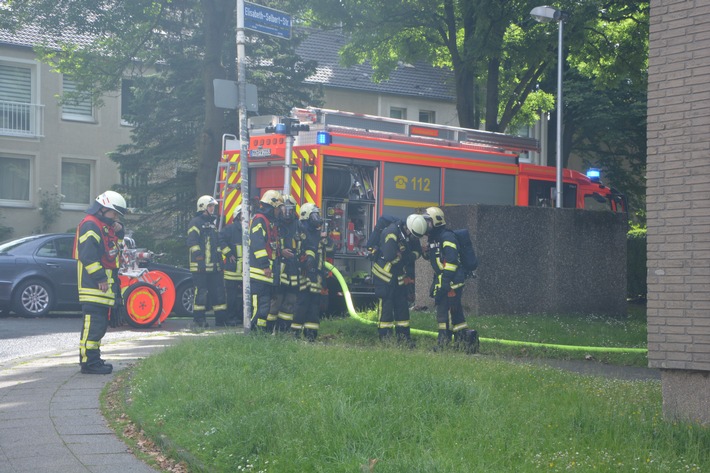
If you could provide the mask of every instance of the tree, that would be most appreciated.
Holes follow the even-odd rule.
[[[458,115],[461,126],[477,128],[482,124],[489,131],[514,131],[517,127],[534,123],[542,113],[555,109],[558,23],[539,24],[530,17],[531,8],[541,5],[538,0],[406,0],[380,2],[376,0],[310,0],[314,22],[343,25],[351,39],[342,52],[345,65],[370,60],[377,80],[383,80],[401,62],[429,61],[432,65],[449,67],[454,73]],[[648,23],[648,3],[629,0],[561,0],[555,6],[569,13],[564,30],[566,69],[563,86],[566,91],[564,134],[564,164],[572,153],[580,153],[587,161],[604,167],[619,186],[634,196],[632,200],[640,204],[642,192],[641,184],[645,159],[644,147],[639,145],[645,140],[644,120],[641,113],[645,106]],[[555,150],[554,133],[548,149]],[[588,105],[598,113],[584,113]],[[625,139],[621,139],[619,130],[625,130]],[[554,131],[556,124],[552,121],[550,129]]]
[[[230,0],[114,0],[108,3],[89,0],[9,0],[7,9],[0,12],[0,26],[5,28],[25,24],[36,24],[54,40],[37,49],[40,56],[58,72],[71,75],[79,84],[79,91],[91,91],[98,104],[102,95],[120,90],[122,79],[132,78],[135,99],[127,117],[133,126],[132,143],[122,147],[113,155],[124,175],[142,182],[148,174],[153,182],[149,188],[131,189],[138,201],[148,202],[147,196],[171,196],[172,205],[176,205],[178,196],[192,202],[197,195],[212,194],[223,133],[237,133],[236,112],[216,108],[213,99],[213,79],[235,79],[236,46],[234,28],[235,2]],[[314,64],[301,62],[294,52],[296,43],[251,36],[247,50],[250,60],[248,80],[260,89],[260,109],[262,113],[284,114],[291,106],[318,102],[313,90],[305,89],[302,83],[314,71]],[[151,199],[153,206],[166,206],[166,199]],[[177,196],[170,189],[193,189]]]

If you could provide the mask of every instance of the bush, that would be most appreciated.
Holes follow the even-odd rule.
[[[640,299],[645,300],[647,293],[647,259],[646,236],[647,231],[645,227],[633,226],[627,235],[627,294],[629,298],[636,300]]]

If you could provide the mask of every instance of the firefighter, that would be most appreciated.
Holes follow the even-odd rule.
[[[446,227],[446,221],[443,211],[437,207],[430,207],[426,209],[424,217],[427,222],[428,250],[426,256],[430,261],[435,274],[430,294],[435,300],[438,329],[438,345],[443,348],[451,342],[452,335],[457,346],[472,354],[477,350],[478,340],[476,331],[468,329],[461,301],[465,278],[465,273],[460,264],[459,252],[456,235]]]
[[[375,296],[379,298],[378,309],[378,332],[380,340],[386,340],[392,336],[393,328],[398,342],[411,342],[409,304],[408,291],[409,279],[413,282],[413,278],[405,275],[405,266],[411,266],[409,272],[413,272],[413,264],[419,254],[412,251],[413,243],[410,243],[410,233],[405,223],[397,219],[384,229],[380,237],[378,256],[373,265],[372,273],[375,290]]]
[[[225,326],[227,321],[222,254],[220,250],[219,236],[216,227],[216,219],[214,212],[217,202],[212,196],[204,195],[197,200],[195,217],[188,223],[187,242],[189,257],[189,268],[192,274],[195,290],[193,313],[193,328],[208,328],[205,314],[208,300],[212,301],[216,326]]]
[[[274,330],[275,320],[269,321],[271,298],[276,286],[280,282],[279,265],[280,244],[276,223],[283,206],[283,199],[280,192],[273,190],[267,190],[260,199],[259,210],[253,215],[250,226],[250,277],[253,309],[251,317],[251,327],[259,331],[270,333]]]
[[[272,297],[268,321],[275,321],[275,331],[280,332],[289,332],[292,323],[300,286],[298,255],[300,244],[299,222],[296,209],[297,201],[291,196],[283,196],[284,204],[283,210],[277,220],[278,232],[280,240],[281,250],[279,265],[280,265],[280,281]]]
[[[291,327],[294,334],[297,338],[302,335],[309,341],[315,341],[318,335],[320,320],[321,300],[324,289],[323,272],[327,242],[327,238],[321,232],[323,221],[318,207],[311,203],[306,203],[301,206],[299,214],[299,220],[301,232],[301,244],[299,260],[301,264],[300,268],[302,277],[296,312]]]
[[[241,210],[238,206],[233,215],[233,222],[223,227],[220,233],[220,243],[224,260],[224,278],[227,306],[227,311],[226,326],[234,326],[242,324],[243,318],[243,276],[242,215]]]
[[[84,322],[80,337],[80,360],[81,372],[87,374],[108,374],[112,372],[112,365],[101,359],[100,353],[101,340],[106,332],[111,311],[120,299],[120,285],[118,276],[120,245],[125,233],[119,218],[126,212],[126,201],[118,192],[107,191],[98,196],[86,212],[87,214],[77,227],[74,251],[74,257],[77,261],[78,293],[82,308]]]

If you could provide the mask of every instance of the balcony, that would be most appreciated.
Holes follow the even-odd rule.
[[[0,101],[0,135],[7,136],[38,138],[43,136],[43,118],[44,106],[38,104],[20,103],[16,102]]]

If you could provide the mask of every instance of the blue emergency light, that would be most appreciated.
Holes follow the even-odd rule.
[[[587,170],[586,176],[593,182],[599,182],[601,179],[601,171],[597,168],[591,168]]]
[[[331,144],[332,139],[331,134],[325,131],[318,131],[316,137],[316,143],[319,145],[327,145]]]

